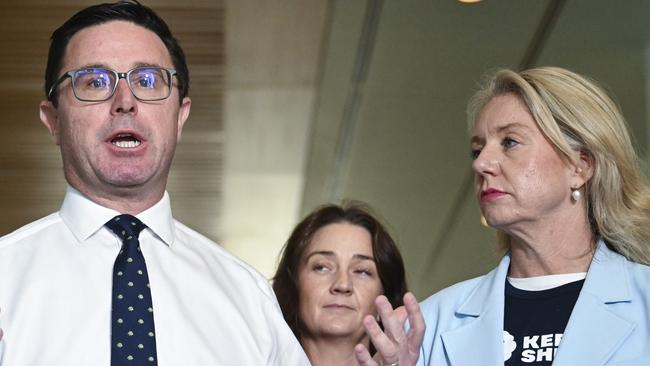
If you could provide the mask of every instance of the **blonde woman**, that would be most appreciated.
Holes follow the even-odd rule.
[[[507,252],[497,267],[486,275],[457,284],[434,295],[421,304],[427,327],[418,364],[430,366],[451,365],[550,365],[561,366],[590,365],[650,365],[650,209],[650,190],[618,107],[596,83],[575,73],[556,67],[544,67],[518,72],[499,70],[470,102],[469,113],[476,197],[487,223],[496,229]]]

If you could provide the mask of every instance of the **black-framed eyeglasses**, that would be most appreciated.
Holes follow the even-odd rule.
[[[168,98],[171,94],[173,77],[176,73],[176,69],[148,66],[134,68],[122,73],[106,68],[93,67],[67,71],[53,84],[48,93],[48,101],[52,99],[57,87],[67,78],[71,78],[73,93],[78,100],[89,102],[99,102],[109,100],[114,94],[120,79],[125,79],[130,90],[137,99],[143,101],[156,101]]]

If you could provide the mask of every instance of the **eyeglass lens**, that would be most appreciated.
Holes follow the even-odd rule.
[[[78,70],[74,75],[73,80],[73,86],[75,94],[79,99],[94,101],[101,101],[110,98],[114,91],[118,80],[116,73],[110,70],[98,68]],[[168,97],[171,83],[169,74],[165,69],[157,68],[137,68],[130,71],[127,75],[127,79],[129,86],[135,97],[142,100],[158,100]]]

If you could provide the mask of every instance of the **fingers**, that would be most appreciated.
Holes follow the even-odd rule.
[[[408,315],[409,323],[410,327],[407,334],[407,344],[408,352],[413,355],[419,355],[419,349],[422,343],[426,327],[423,315],[422,314],[417,300],[413,294],[409,292],[403,298],[405,308]]]
[[[359,364],[359,366],[377,366],[377,364],[373,359],[369,353],[369,352],[365,346],[361,344],[357,344],[354,349],[355,354],[357,361]]]
[[[371,316],[366,316],[363,321],[364,328],[369,336],[372,343],[377,351],[375,357],[379,356],[388,362],[388,363],[397,361],[398,357],[398,345],[382,331],[375,319]]]
[[[391,304],[386,297],[382,295],[375,300],[375,304],[378,310],[386,335],[399,343],[404,337],[404,330],[403,328],[407,313],[405,309],[401,307],[394,311]]]
[[[409,355],[412,356],[414,361],[416,361],[420,354],[420,347],[424,338],[424,333],[426,326],[424,322],[424,318],[417,300],[409,291],[404,297],[404,306],[408,314],[409,324],[409,329],[406,335],[406,347]]]
[[[403,322],[407,316],[398,315],[401,311],[406,315],[406,309],[394,312],[391,305],[385,296],[379,296],[375,302],[377,308],[383,325],[383,331],[372,316],[367,316],[363,322],[365,329],[377,351],[375,358],[378,357],[387,363],[399,362],[399,358],[401,345],[405,340],[405,335],[403,329]]]
[[[394,310],[394,313],[398,320],[399,324],[403,327],[408,316],[407,309],[403,306],[401,306]]]
[[[373,316],[366,316],[363,320],[364,327],[377,351],[374,358],[388,364],[398,362],[404,366],[414,365],[417,361],[425,330],[425,323],[416,298],[410,292],[404,295],[404,305],[394,310],[385,296],[380,296],[374,301],[383,325],[383,331]],[[378,364],[372,360],[365,347],[359,345],[354,349],[357,359],[361,366],[374,366]],[[406,319],[408,319],[410,326],[408,333],[403,332]]]

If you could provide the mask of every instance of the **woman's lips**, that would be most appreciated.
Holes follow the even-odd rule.
[[[490,188],[487,189],[482,191],[480,197],[481,201],[487,202],[495,200],[505,195],[505,192]]]
[[[339,310],[337,309],[348,310],[354,310],[352,307],[344,304],[329,304],[322,307],[328,309]]]

